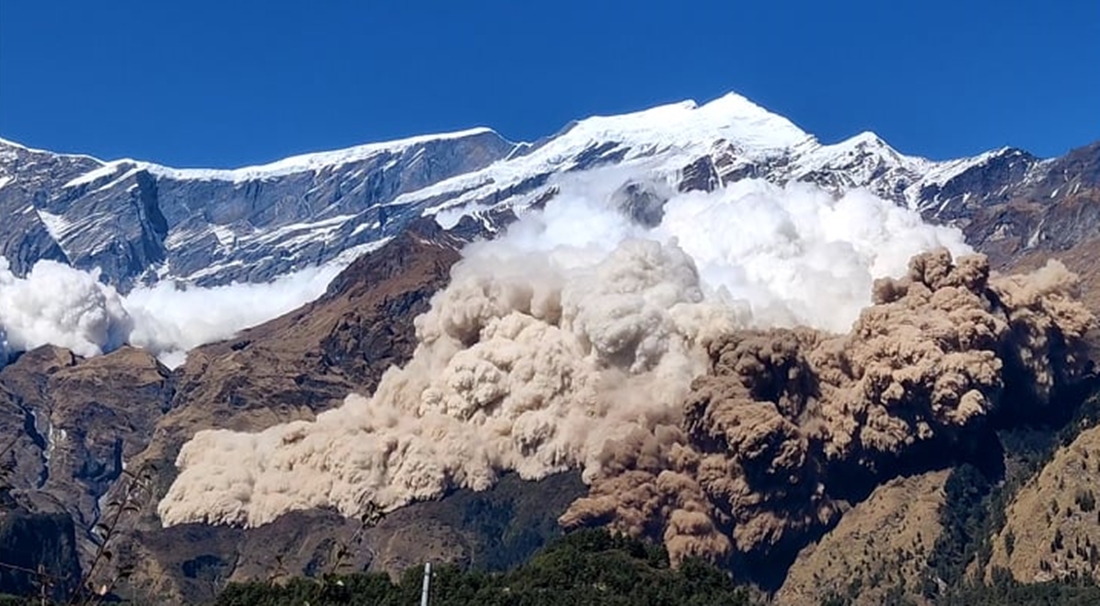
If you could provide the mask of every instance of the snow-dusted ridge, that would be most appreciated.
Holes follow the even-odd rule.
[[[239,183],[248,181],[268,179],[292,174],[332,168],[369,159],[382,153],[398,154],[418,145],[490,134],[500,136],[493,130],[485,126],[458,131],[410,137],[401,139],[360,145],[348,148],[296,155],[265,164],[228,169],[206,168],[176,168],[152,162],[129,158],[104,161],[90,156],[76,155],[71,156],[95,160],[100,166],[65,183],[63,187],[75,187],[88,184],[113,175],[121,168],[146,170],[153,174],[182,180],[213,180]],[[0,138],[0,143],[35,153],[50,153],[43,150],[32,149],[17,143]]]
[[[18,149],[27,152],[39,154],[48,154],[76,158],[90,159],[102,162],[101,160],[85,154],[61,153],[43,149],[33,148],[12,140],[0,137],[0,152],[5,147]]]
[[[690,100],[615,116],[593,116],[576,123],[549,142],[545,147],[573,148],[596,142],[614,141],[627,142],[642,148],[684,148],[697,146],[704,142],[720,138],[735,142],[747,152],[756,153],[790,149],[813,138],[786,118],[771,113],[740,95],[730,93],[702,105]]]
[[[926,185],[941,185],[969,169],[986,163],[990,160],[1011,151],[1010,147],[1004,147],[986,152],[973,157],[951,160],[934,164],[926,174],[923,180]]]
[[[456,176],[427,188],[401,195],[391,203],[401,205],[446,198],[444,202],[425,207],[425,215],[489,197],[496,191],[508,190],[535,176],[558,172],[565,172],[609,164],[626,164],[645,160],[655,173],[677,172],[694,158],[712,154],[719,145],[733,146],[741,162],[761,161],[794,153],[798,150],[817,146],[816,139],[785,118],[768,112],[742,96],[731,93],[703,105],[689,100],[616,116],[594,116],[573,123],[553,137],[542,141],[480,171]]]
[[[400,153],[414,146],[497,133],[489,128],[480,127],[460,131],[412,137],[384,142],[365,144],[343,149],[297,155],[265,164],[232,169],[176,168],[150,163],[138,163],[144,168],[155,174],[177,179],[214,180],[237,182],[266,179],[292,174],[338,167],[342,165],[365,160],[382,153]]]
[[[575,122],[556,136],[537,146],[526,142],[512,142],[520,157],[539,152],[547,156],[551,165],[561,164],[591,146],[604,142],[615,141],[637,150],[636,155],[650,154],[671,149],[684,150],[703,147],[702,143],[719,139],[735,142],[742,152],[757,155],[794,148],[801,144],[813,144],[817,140],[785,118],[771,113],[740,95],[730,93],[703,105],[688,100],[620,115],[594,116]],[[179,179],[210,180],[237,182],[264,179],[334,167],[363,160],[384,152],[398,153],[417,145],[498,133],[487,126],[457,131],[417,136],[334,150],[301,154],[264,164],[227,169],[215,168],[179,168],[131,158],[103,161],[90,156],[72,155],[95,160],[102,166],[65,183],[64,188],[90,183],[113,174],[121,166],[135,166],[158,175]],[[0,138],[0,143],[39,153],[48,153]]]
[[[501,169],[500,165],[536,156],[543,167],[558,168],[576,160],[579,155],[602,144],[628,150],[620,159],[674,152],[709,152],[718,140],[731,144],[739,154],[757,159],[787,153],[797,157],[789,176],[797,177],[824,168],[834,168],[862,148],[874,148],[893,165],[923,175],[922,185],[939,184],[1010,149],[992,150],[975,157],[939,162],[899,153],[874,133],[866,131],[834,144],[823,144],[781,115],[774,114],[736,93],[729,93],[702,105],[688,100],[619,115],[596,115],[574,122],[554,136],[535,143],[510,141],[514,151],[484,174],[462,176],[394,202],[437,195],[450,189],[468,189],[470,184],[507,182],[506,174],[521,171]],[[184,180],[213,180],[239,183],[331,168],[368,159],[384,152],[399,153],[417,145],[491,134],[506,140],[488,126],[365,144],[343,149],[301,154],[264,164],[233,168],[178,168],[130,158],[105,161],[84,155],[64,154],[69,156],[95,160],[100,166],[65,183],[63,187],[75,187],[114,175],[120,167],[143,169],[157,175]],[[0,137],[0,143],[38,153],[48,153]],[[520,169],[529,169],[532,162],[526,161]]]
[[[266,164],[227,169],[175,168],[130,158],[106,162],[85,156],[52,154],[0,139],[0,213],[19,218],[0,226],[0,253],[10,256],[15,273],[25,273],[37,258],[57,258],[80,268],[104,267],[104,277],[126,289],[134,280],[183,279],[215,284],[231,281],[262,281],[330,260],[348,250],[358,250],[392,236],[417,217],[446,215],[448,224],[467,214],[492,233],[498,227],[485,222],[494,209],[519,209],[552,195],[555,179],[601,167],[621,167],[624,178],[649,180],[675,192],[693,170],[704,188],[755,176],[776,183],[807,180],[839,194],[858,187],[948,222],[975,200],[964,176],[1006,156],[1011,150],[995,150],[973,158],[939,162],[900,153],[872,132],[863,132],[840,142],[824,144],[786,118],[770,112],[742,96],[731,93],[702,104],[687,100],[620,115],[594,116],[572,122],[552,136],[530,143],[509,141],[491,129],[482,127],[294,156]]]

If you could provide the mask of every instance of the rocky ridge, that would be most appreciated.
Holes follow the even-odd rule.
[[[171,168],[138,160],[103,161],[86,156],[58,154],[0,140],[0,214],[10,219],[0,226],[0,252],[21,276],[39,259],[54,259],[82,269],[101,268],[103,279],[123,289],[168,278],[208,285],[235,281],[262,282],[293,271],[367,251],[423,215],[437,216],[446,224],[464,215],[492,230],[500,227],[493,214],[538,205],[555,194],[557,180],[594,168],[635,167],[669,191],[712,188],[750,176],[778,183],[811,182],[836,192],[862,187],[937,220],[967,227],[989,206],[1028,196],[1050,195],[1048,203],[1079,195],[1089,181],[1059,182],[1066,166],[1007,147],[973,157],[940,162],[899,153],[874,133],[863,133],[835,144],[824,144],[789,121],[731,93],[704,105],[684,102],[617,116],[597,116],[571,123],[554,135],[533,143],[513,143],[489,129],[481,128],[292,157],[265,165],[228,170]],[[999,223],[986,228],[988,239],[1016,236]]]

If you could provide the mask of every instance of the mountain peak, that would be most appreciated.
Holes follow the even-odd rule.
[[[730,93],[701,105],[692,100],[687,100],[614,116],[593,116],[575,123],[559,135],[558,139],[614,140],[643,146],[650,145],[658,148],[691,146],[719,139],[723,139],[750,152],[776,151],[790,148],[813,138],[785,118],[770,112],[735,93]]]
[[[858,134],[846,140],[845,142],[854,145],[888,146],[884,140],[875,133],[871,131],[863,131]]]

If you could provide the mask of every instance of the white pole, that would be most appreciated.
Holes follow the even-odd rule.
[[[423,580],[421,602],[420,601],[421,606],[429,606],[429,596],[431,573],[431,567],[430,562],[426,562],[424,568],[424,575]]]

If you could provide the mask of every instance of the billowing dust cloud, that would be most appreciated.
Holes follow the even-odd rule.
[[[470,262],[456,267],[449,287],[433,299],[431,310],[415,322],[420,345],[406,367],[387,371],[372,399],[352,394],[342,407],[320,414],[314,422],[303,421],[272,427],[256,435],[205,430],[184,447],[177,462],[182,472],[159,508],[167,524],[199,519],[261,525],[290,510],[329,505],[351,515],[369,499],[388,508],[440,495],[451,486],[487,489],[502,470],[515,470],[528,479],[571,468],[592,466],[603,442],[635,428],[676,421],[672,404],[686,395],[689,380],[705,368],[695,338],[707,323],[723,323],[731,330],[736,320],[725,309],[704,304],[692,261],[680,250],[651,241],[628,240],[598,264],[567,271],[540,254],[498,258],[491,273]]]
[[[916,255],[905,278],[876,282],[874,305],[865,309],[847,334],[837,336],[810,329],[735,331],[707,343],[711,367],[696,380],[683,404],[681,422],[638,429],[624,439],[608,440],[596,464],[589,496],[574,503],[560,521],[566,527],[603,522],[632,535],[663,537],[675,562],[691,555],[721,560],[737,553],[759,555],[798,545],[799,538],[830,523],[840,513],[834,495],[850,477],[875,476],[884,465],[921,452],[950,453],[990,416],[1007,413],[1006,380],[1029,386],[1031,393],[1013,392],[1011,400],[1029,406],[1047,406],[1053,393],[1081,378],[1087,363],[1083,342],[1094,317],[1074,297],[1078,280],[1056,261],[1027,276],[992,277],[985,256],[964,256],[954,263],[946,250]]]
[[[684,430],[686,398],[696,398],[691,382],[711,368],[710,353],[740,330],[803,325],[830,329],[848,327],[870,301],[874,278],[903,275],[912,254],[945,246],[957,253],[968,252],[958,231],[923,224],[915,214],[859,191],[837,200],[804,184],[786,188],[748,181],[714,192],[675,195],[660,208],[660,220],[643,225],[628,220],[618,199],[624,182],[587,175],[559,184],[561,194],[543,210],[526,215],[501,239],[469,246],[453,270],[450,285],[432,299],[430,310],[415,321],[419,344],[407,366],[388,370],[373,396],[350,395],[343,406],[310,420],[279,425],[255,434],[217,430],[200,432],[179,452],[179,475],[158,508],[165,525],[195,521],[260,525],[292,510],[331,506],[351,516],[370,501],[389,509],[459,488],[487,489],[502,472],[515,471],[525,478],[536,478],[577,467],[597,491],[625,473],[656,466],[678,469],[668,457],[692,457]],[[687,492],[694,475],[662,479],[683,505],[664,517],[640,513],[636,524],[675,527],[669,543],[714,521],[708,492]],[[796,443],[804,439],[797,424],[767,420]],[[638,444],[633,461],[608,455],[611,445],[625,452],[624,444]],[[769,457],[766,443],[730,444],[730,448],[758,449]],[[783,449],[796,468],[801,453],[793,443]]]

